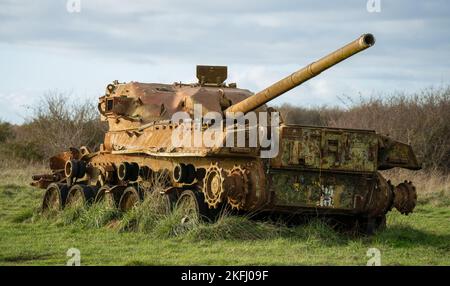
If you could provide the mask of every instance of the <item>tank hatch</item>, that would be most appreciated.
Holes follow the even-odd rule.
[[[223,84],[227,78],[227,66],[213,66],[201,65],[197,65],[197,76],[200,85],[210,85],[219,86],[223,85]]]

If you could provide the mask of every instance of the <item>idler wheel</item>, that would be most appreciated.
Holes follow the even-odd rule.
[[[125,189],[123,193],[119,202],[119,209],[124,212],[131,210],[134,207],[143,199],[142,193],[138,191],[135,187],[131,186]]]
[[[409,181],[404,181],[404,182],[396,186],[394,190],[394,205],[397,210],[401,213],[407,215],[412,212],[416,205],[417,201],[417,195],[415,186]]]
[[[45,193],[44,196],[42,206],[42,212],[45,213],[49,213],[55,211],[59,211],[63,209],[65,204],[66,199],[68,194],[68,189],[67,185],[63,184],[51,183],[47,188]]]
[[[96,194],[96,190],[92,187],[87,185],[77,184],[70,188],[66,199],[66,206],[70,206],[72,207],[77,206],[81,206],[94,200]]]

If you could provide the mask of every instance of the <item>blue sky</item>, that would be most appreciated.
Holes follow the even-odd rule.
[[[257,91],[301,67],[367,32],[373,33],[377,40],[376,45],[275,100],[274,104],[290,103],[307,107],[321,105],[340,105],[339,97],[357,98],[400,91],[410,92],[424,88],[450,83],[450,1],[432,1],[380,0],[380,12],[368,13],[366,0],[344,1],[278,1],[249,0],[206,1],[168,0],[160,1],[80,0],[81,12],[69,13],[66,8],[67,0],[0,0],[0,98],[1,102],[0,119],[20,124],[30,113],[29,107],[47,92],[53,90],[70,93],[75,100],[96,100],[112,80],[173,83],[174,81],[195,82],[195,64],[229,65],[229,82],[237,82],[239,87]]]

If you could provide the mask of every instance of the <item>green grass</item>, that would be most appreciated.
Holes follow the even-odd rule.
[[[388,215],[388,229],[370,237],[357,237],[340,234],[318,221],[295,227],[251,221],[243,217],[224,217],[214,224],[194,224],[188,227],[181,225],[176,214],[167,217],[148,212],[149,206],[145,205],[125,215],[101,205],[67,210],[53,217],[45,218],[39,215],[38,211],[43,191],[19,183],[25,176],[16,180],[0,181],[0,265],[65,265],[68,258],[66,254],[68,249],[74,247],[81,250],[81,265],[366,265],[368,258],[366,254],[368,249],[374,247],[381,250],[381,265],[450,265],[450,211],[448,190],[419,196],[420,202],[413,214],[404,217],[394,210]]]

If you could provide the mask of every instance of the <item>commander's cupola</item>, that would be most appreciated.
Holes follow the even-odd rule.
[[[225,81],[227,78],[227,66],[213,66],[201,65],[197,65],[197,75],[198,82],[201,86],[224,87],[228,87],[235,88],[237,87],[236,83],[231,83],[226,85]]]

